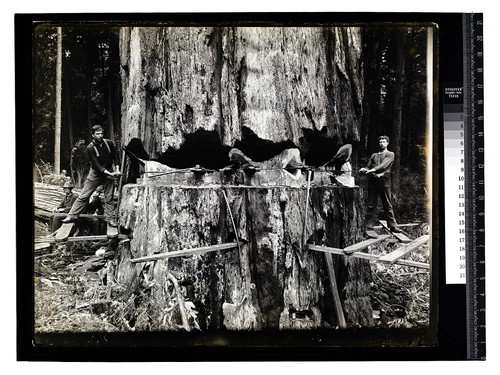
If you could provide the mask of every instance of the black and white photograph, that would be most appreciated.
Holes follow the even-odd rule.
[[[429,23],[336,23],[334,18],[330,23],[294,26],[229,22],[217,24],[162,22],[41,22],[33,28],[33,113],[34,345],[59,346],[58,335],[155,332],[188,339],[199,334],[224,338],[238,333],[238,344],[244,346],[246,333],[255,345],[261,332],[268,336],[286,334],[291,343],[316,334],[333,340],[347,331],[356,344],[367,331],[371,346],[433,344],[426,333],[432,327],[433,177],[433,125],[435,119],[436,27]],[[413,340],[388,340],[386,331],[409,333]]]

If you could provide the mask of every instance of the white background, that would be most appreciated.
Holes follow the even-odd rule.
[[[343,1],[322,1],[308,0],[275,2],[268,0],[228,1],[198,0],[178,1],[116,1],[106,2],[102,0],[64,1],[41,0],[37,1],[3,0],[1,6],[1,58],[0,81],[2,85],[0,107],[2,111],[1,179],[2,199],[1,226],[2,230],[0,280],[0,300],[2,304],[0,311],[0,357],[3,373],[50,374],[101,374],[105,373],[126,374],[165,372],[179,374],[242,374],[262,372],[275,374],[284,373],[317,374],[338,373],[388,374],[398,370],[403,374],[431,374],[446,371],[446,375],[499,373],[493,369],[500,364],[499,337],[500,310],[498,305],[500,265],[500,248],[494,234],[498,231],[498,193],[493,193],[493,189],[499,189],[496,167],[499,132],[499,115],[495,110],[499,104],[498,57],[499,18],[493,0],[476,0],[445,2],[434,0],[404,1],[363,0]],[[268,12],[465,12],[484,13],[485,69],[485,131],[486,207],[487,347],[487,362],[334,362],[210,363],[41,363],[16,362],[15,259],[15,208],[14,105],[14,13],[54,13],[155,12],[247,12],[251,11]]]

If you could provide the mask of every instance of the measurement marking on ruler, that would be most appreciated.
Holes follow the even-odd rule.
[[[466,159],[467,163],[466,178],[466,270],[467,280],[466,285],[467,345],[467,359],[485,359],[485,310],[484,259],[484,142],[483,89],[482,14],[466,14],[463,19],[464,31],[464,112],[469,115],[466,119]]]

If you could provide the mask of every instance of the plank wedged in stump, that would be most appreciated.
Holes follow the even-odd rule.
[[[109,239],[107,235],[92,235],[90,236],[76,236],[68,237],[66,241],[69,242],[90,241],[99,241]],[[44,238],[35,239],[34,243],[55,243],[56,241],[55,237],[42,237]],[[130,238],[128,236],[123,234],[119,234],[116,238],[121,239],[126,239]]]
[[[67,241],[71,242],[86,241],[97,241],[109,239],[110,238],[106,235],[93,235],[89,236],[80,236],[68,237]],[[130,238],[128,236],[123,234],[119,234],[116,238],[121,239],[126,239]]]
[[[351,254],[355,252],[363,249],[367,247],[376,243],[381,242],[390,237],[389,235],[382,235],[375,239],[370,239],[354,244],[343,249],[344,254]]]
[[[335,248],[316,245],[309,244],[308,246],[309,250],[311,250],[338,255],[342,255],[351,257],[373,261],[377,261],[381,257],[378,255],[370,254],[361,252],[357,252],[350,254],[345,254],[342,249]],[[407,260],[397,259],[393,264],[403,265],[408,266],[430,270],[430,265],[426,263]]]
[[[383,262],[393,263],[406,254],[416,249],[428,241],[429,237],[427,234],[423,236],[418,238],[407,244],[400,247],[394,251],[379,258],[378,261]]]
[[[311,250],[318,251],[322,252],[329,253],[337,255],[344,255],[344,254],[343,250],[339,248],[335,248],[331,247],[309,244],[307,245],[310,251]]]
[[[227,249],[235,248],[239,245],[235,242],[228,243],[215,245],[190,249],[186,249],[153,255],[139,258],[132,259],[129,261],[133,263],[142,262],[153,261],[161,259],[176,257],[195,255],[202,254],[208,252]]]

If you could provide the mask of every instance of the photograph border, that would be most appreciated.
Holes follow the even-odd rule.
[[[442,114],[440,105],[443,83],[452,81],[445,76],[463,69],[443,44],[462,33],[462,14],[410,13],[271,13],[258,13],[226,14],[17,14],[15,18],[16,50],[16,128],[17,246],[17,298],[18,360],[64,360],[144,361],[283,360],[412,360],[463,359],[465,343],[465,297],[464,286],[444,284],[444,236],[439,236],[443,223],[443,187],[440,183],[443,177]],[[428,329],[376,329],[337,330],[332,337],[331,330],[254,332],[192,333],[157,332],[153,333],[92,333],[44,334],[40,336],[45,345],[33,345],[33,275],[34,263],[31,251],[33,244],[33,230],[29,237],[26,233],[26,216],[29,208],[33,216],[33,200],[30,208],[20,192],[29,186],[30,196],[33,196],[31,174],[19,172],[32,169],[32,160],[28,157],[23,139],[28,124],[32,124],[32,113],[26,108],[33,108],[32,87],[33,78],[32,49],[33,28],[38,22],[64,23],[111,22],[125,25],[140,24],[151,26],[160,22],[177,26],[223,25],[274,26],[326,26],[343,24],[353,26],[369,23],[384,24],[402,24],[437,25],[437,37],[434,41],[434,56],[438,58],[434,65],[435,84],[433,110],[433,184],[432,207],[431,323]],[[463,316],[459,311],[463,303]],[[409,342],[416,346],[408,347]]]

